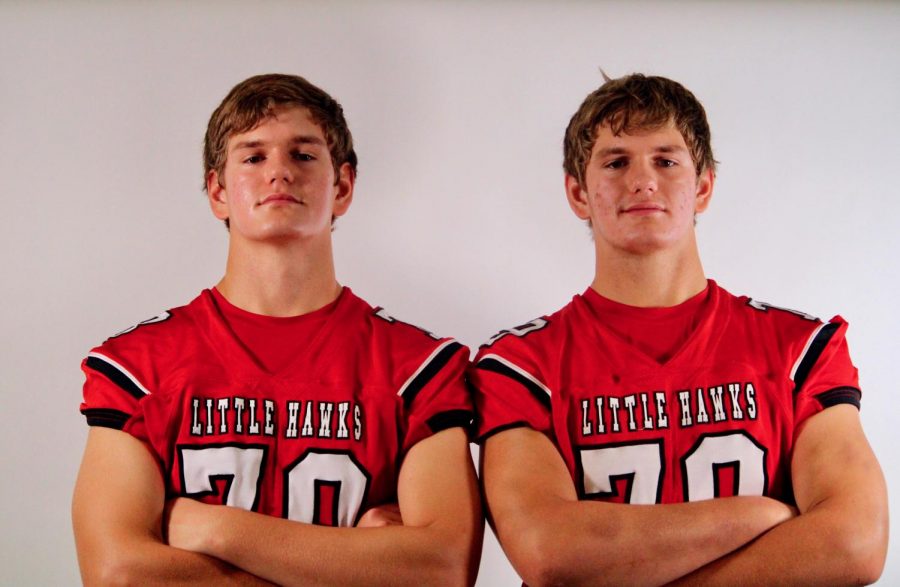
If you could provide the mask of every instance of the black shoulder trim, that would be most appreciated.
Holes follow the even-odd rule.
[[[116,429],[121,430],[129,419],[131,415],[114,409],[94,408],[92,409],[82,409],[82,413],[86,418],[88,426],[96,426]]]
[[[450,410],[438,413],[427,420],[427,423],[433,434],[449,428],[458,427],[462,427],[468,432],[470,430],[474,413],[470,410],[458,409],[456,410]]]
[[[815,397],[823,408],[828,408],[836,405],[845,404],[849,404],[853,405],[860,410],[861,391],[853,387],[845,386],[836,388],[817,394]]]
[[[814,338],[797,368],[794,378],[794,395],[799,392],[810,372],[839,326],[837,323],[828,323],[821,328]]]
[[[128,393],[136,399],[140,400],[146,395],[128,376],[113,365],[95,356],[89,356],[86,361],[86,366],[101,373],[122,389]]]
[[[420,367],[418,371],[404,386],[400,392],[406,407],[409,407],[417,395],[438,372],[448,363],[450,359],[459,349],[463,348],[462,344],[455,341],[445,345],[436,355],[425,361],[427,362]]]
[[[476,364],[476,368],[497,373],[512,379],[525,387],[531,394],[536,399],[549,411],[551,408],[551,400],[547,392],[533,381],[498,360],[491,358],[484,358]]]
[[[516,421],[514,422],[498,426],[484,433],[475,439],[475,442],[481,445],[490,437],[505,431],[518,428],[531,428],[531,425],[525,421]]]

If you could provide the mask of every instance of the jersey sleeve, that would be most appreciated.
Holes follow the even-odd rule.
[[[128,421],[139,410],[139,403],[149,392],[132,368],[127,367],[128,361],[116,354],[114,349],[105,345],[93,350],[82,362],[82,369],[85,375],[85,382],[83,388],[83,399],[79,409],[89,425],[123,429]]]
[[[538,339],[542,333],[535,332],[527,337],[517,335],[514,330],[491,343],[482,346],[467,374],[473,391],[476,409],[475,430],[476,441],[480,443],[493,434],[515,427],[526,426],[550,436],[552,432],[551,405],[552,393],[545,373],[546,365],[537,354],[542,347]]]
[[[468,348],[452,339],[445,339],[440,342],[403,383],[398,393],[402,400],[406,423],[401,449],[404,453],[418,442],[444,429],[459,426],[469,432],[473,415],[472,399],[465,383],[464,375],[469,356]]]
[[[157,324],[168,321],[172,315],[169,311],[162,313],[108,339],[101,345],[94,348],[82,362],[82,367],[85,377],[82,402],[79,408],[89,425],[125,429],[129,421],[139,410],[140,402],[157,388],[159,356],[159,349],[163,346],[159,328]]]
[[[807,338],[792,367],[790,375],[794,385],[795,407],[795,426],[822,410],[835,405],[850,404],[859,408],[861,395],[856,367],[852,364],[845,335],[848,325],[839,315],[828,322],[820,324]]]

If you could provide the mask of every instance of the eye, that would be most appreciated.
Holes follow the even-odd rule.
[[[244,159],[242,163],[251,164],[255,164],[260,162],[264,160],[263,156],[259,154],[254,154]]]
[[[315,157],[311,154],[298,151],[294,151],[292,154],[293,159],[300,161],[314,161]]]
[[[611,169],[620,169],[625,167],[627,163],[627,160],[623,158],[618,158],[604,164],[604,168]]]
[[[657,165],[661,167],[668,168],[674,167],[678,165],[676,161],[669,159],[662,158],[657,160]]]

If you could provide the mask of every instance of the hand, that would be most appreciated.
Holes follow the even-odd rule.
[[[403,525],[403,522],[398,504],[384,504],[372,508],[365,512],[358,522],[357,527],[362,528],[366,527],[370,528],[397,525]]]
[[[773,527],[801,515],[797,507],[784,503],[774,499],[768,498],[766,503],[770,504],[770,512],[772,524]]]
[[[205,504],[190,498],[180,497],[167,501],[164,512],[163,525],[166,541],[170,546],[199,553],[205,553],[205,537],[211,535],[207,528],[211,520],[210,508],[219,507]]]

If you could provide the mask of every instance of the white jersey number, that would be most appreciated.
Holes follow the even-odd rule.
[[[685,481],[685,493],[684,497],[686,501],[697,501],[714,498],[720,495],[719,484],[719,470],[728,467],[733,469],[734,486],[731,492],[735,495],[763,495],[766,487],[765,450],[745,432],[735,432],[718,435],[706,435],[682,458],[682,470]]]
[[[214,480],[225,480],[223,504],[252,511],[257,505],[258,491],[265,454],[265,447],[251,447],[223,446],[219,447],[191,448],[180,447],[182,483],[184,493],[189,496],[215,495],[217,491],[214,485]]]
[[[681,460],[685,501],[697,501],[720,496],[719,473],[723,468],[732,468],[735,495],[763,495],[767,484],[765,464],[767,452],[746,432],[738,431],[721,434],[710,434],[702,436],[695,445]],[[624,502],[634,504],[654,504],[660,502],[664,470],[664,453],[662,440],[621,445],[579,449],[578,453],[582,472],[583,495],[588,498],[618,495],[615,485],[617,481],[625,480]]]
[[[333,487],[335,496],[333,500],[331,519],[335,520],[337,525],[345,527],[354,525],[356,518],[365,496],[368,485],[368,477],[348,453],[326,453],[309,451],[293,465],[284,471],[287,496],[287,517],[292,520],[308,523],[319,523],[322,513],[321,486],[326,485]]]
[[[626,503],[656,503],[659,499],[657,493],[661,487],[662,477],[662,440],[645,443],[604,447],[596,449],[585,449],[581,451],[581,460],[584,473],[584,490],[587,496],[593,497],[617,495],[614,482],[619,479],[624,479],[628,482],[624,497]]]
[[[524,324],[510,329],[502,330],[488,340],[484,346],[491,346],[500,339],[507,335],[513,335],[518,337],[522,337],[532,332],[542,329],[548,325],[548,321],[542,318],[538,318],[536,319]]]
[[[338,526],[354,526],[368,490],[369,476],[348,452],[319,452],[311,450],[284,470],[284,518],[306,523],[316,523],[329,518]],[[225,482],[222,499],[224,504],[252,511],[257,510],[266,450],[264,446],[181,447],[179,449],[183,494],[189,497],[201,497],[207,495],[217,495],[216,481]],[[326,486],[332,488],[331,516],[323,516],[323,493]]]

